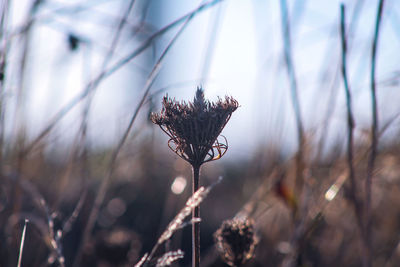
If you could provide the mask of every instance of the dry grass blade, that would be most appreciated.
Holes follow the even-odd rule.
[[[134,267],[141,267],[147,259],[148,257],[148,253],[145,253],[143,257],[141,258],[139,262],[134,265]]]
[[[156,267],[160,267],[169,266],[175,261],[184,257],[184,253],[180,249],[176,251],[170,251],[166,253],[157,260],[157,262]]]
[[[185,206],[176,216],[170,223],[167,228],[158,240],[156,244],[160,244],[169,239],[177,229],[179,229],[183,222],[186,217],[188,217],[191,213],[192,209],[196,207],[202,202],[209,192],[210,188],[199,187],[201,188],[193,194],[188,200],[185,205]]]
[[[18,260],[17,267],[21,267],[23,251],[25,239],[26,230],[27,226],[28,221],[29,222],[26,218],[25,221],[22,233],[20,247],[19,251],[19,255]]]
[[[81,211],[84,203],[86,199],[87,194],[87,190],[84,190],[84,191],[79,199],[79,200],[72,213],[64,223],[62,229],[62,230],[64,234],[69,232]]]

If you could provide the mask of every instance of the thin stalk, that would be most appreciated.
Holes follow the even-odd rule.
[[[282,34],[283,39],[284,53],[284,58],[288,76],[290,81],[290,86],[291,98],[296,121],[298,144],[298,152],[296,158],[296,173],[295,192],[297,196],[300,196],[302,189],[304,181],[303,182],[304,159],[304,147],[305,143],[304,136],[304,129],[302,120],[300,103],[298,95],[298,89],[295,70],[292,55],[291,49],[290,30],[290,25],[289,16],[287,8],[287,4],[286,0],[280,0],[281,8]]]
[[[26,229],[28,221],[29,222],[26,218],[25,220],[25,223],[23,229],[21,239],[20,247],[18,260],[17,267],[21,267],[23,251],[25,239]]]
[[[357,196],[357,187],[354,168],[354,156],[353,145],[354,141],[353,134],[355,125],[353,113],[352,108],[352,98],[347,73],[347,43],[345,25],[345,6],[341,3],[340,10],[340,22],[341,44],[342,52],[341,50],[342,60],[341,68],[343,79],[346,99],[347,117],[348,132],[347,141],[347,163],[349,171],[348,177],[350,181],[350,187],[349,194],[354,206],[355,213],[358,225],[361,235],[363,239],[364,252],[363,257],[363,262],[368,262],[368,248],[367,241],[365,238],[365,231],[363,222],[362,217],[362,206]]]
[[[380,24],[381,20],[384,1],[380,0],[378,5],[378,9],[377,11],[375,29],[372,47],[371,58],[371,91],[372,113],[372,119],[371,132],[372,136],[371,145],[371,151],[370,156],[368,161],[366,182],[365,183],[366,198],[365,209],[365,220],[366,224],[365,229],[366,239],[368,247],[369,256],[370,260],[372,257],[371,223],[371,189],[373,172],[377,153],[378,137],[378,112],[376,90],[376,56],[378,40]],[[367,262],[364,262],[364,266],[368,267],[372,265],[371,260]]]
[[[326,105],[327,108],[324,115],[323,123],[321,126],[321,135],[318,147],[317,160],[321,158],[326,142],[332,119],[335,109],[337,100],[338,92],[337,90],[339,82],[340,66],[334,71],[333,78],[330,82],[328,93],[329,91],[328,101]],[[364,0],[358,0],[356,3],[350,18],[349,24],[347,32],[347,36],[351,36],[356,30],[359,23],[360,14],[362,14],[362,10],[364,5]],[[317,77],[328,77],[330,74],[330,69],[332,65],[333,58],[331,57],[332,53],[331,52],[334,47],[328,46],[325,54],[327,55],[323,62],[329,62],[326,67],[326,70]],[[353,48],[347,44],[346,47],[346,52]],[[327,82],[323,81],[321,82],[324,84]],[[335,34],[337,33],[335,28]]]
[[[199,267],[200,265],[200,222],[196,220],[201,217],[200,216],[200,208],[201,207],[197,206],[193,209],[192,214],[192,222],[193,220],[192,229],[192,266],[195,267]],[[192,189],[192,194],[194,194],[199,188],[199,182],[200,166],[194,165],[192,167],[193,174]]]

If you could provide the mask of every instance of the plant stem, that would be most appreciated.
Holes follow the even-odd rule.
[[[200,222],[193,222],[192,227],[192,266],[195,267],[199,267],[200,265]],[[192,189],[192,194],[194,194],[199,188],[199,180],[200,166],[194,165],[192,167],[193,174]],[[197,206],[193,209],[192,214],[192,219],[193,221],[198,218],[200,218],[200,208],[201,207]]]
[[[342,53],[342,63],[341,68],[343,79],[346,98],[347,118],[347,126],[348,130],[347,141],[347,163],[349,171],[348,177],[350,182],[349,196],[353,203],[354,207],[355,214],[360,232],[363,242],[363,246],[364,252],[362,256],[363,263],[369,262],[368,242],[366,238],[366,233],[364,228],[363,215],[363,204],[358,197],[357,193],[358,187],[356,181],[354,166],[354,153],[353,149],[354,143],[354,129],[355,125],[352,107],[352,97],[350,87],[348,80],[347,71],[347,38],[348,34],[346,33],[345,12],[346,10],[344,4],[341,4],[340,9],[340,26]]]
[[[376,157],[377,156],[378,136],[378,107],[376,91],[376,57],[378,41],[379,32],[382,15],[384,0],[379,0],[375,26],[374,36],[373,40],[371,58],[371,91],[372,113],[372,119],[371,132],[372,136],[371,145],[371,152],[368,161],[367,172],[365,186],[366,195],[365,200],[365,237],[367,248],[368,261],[364,261],[363,266],[368,267],[372,266],[373,252],[372,244],[371,223],[371,216],[372,180]]]
[[[305,143],[304,132],[304,128],[302,119],[302,115],[300,104],[300,100],[298,96],[298,87],[297,83],[294,63],[292,54],[291,37],[290,24],[290,20],[286,0],[280,0],[281,12],[282,34],[283,41],[284,57],[287,72],[290,82],[290,86],[291,100],[294,112],[296,122],[298,143],[298,151],[296,157],[296,168],[295,193],[297,197],[300,197],[302,190],[303,190],[304,178],[303,172],[305,167],[304,161]]]

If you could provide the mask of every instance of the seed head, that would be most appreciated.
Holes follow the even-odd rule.
[[[226,263],[230,266],[234,266],[236,267],[242,265],[254,256],[254,252],[258,239],[255,233],[254,228],[254,221],[250,219],[236,219],[224,221],[219,229],[215,232],[214,236],[217,248],[217,249],[225,263]]]
[[[153,123],[157,124],[170,138],[168,145],[179,156],[193,165],[199,166],[205,162],[218,159],[224,155],[228,147],[226,138],[222,136],[224,142],[217,141],[221,132],[230,118],[232,113],[238,108],[238,102],[231,97],[225,97],[224,102],[220,97],[216,103],[210,102],[204,98],[204,93],[202,88],[198,87],[194,97],[193,102],[179,102],[166,96],[163,99],[161,113],[152,113],[150,117]]]

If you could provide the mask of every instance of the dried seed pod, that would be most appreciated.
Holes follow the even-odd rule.
[[[248,218],[244,219],[233,219],[224,221],[219,229],[215,232],[214,236],[216,244],[217,249],[222,258],[224,262],[231,266],[240,266],[242,265],[254,256],[254,252],[258,239],[255,233],[254,228],[254,221]]]

